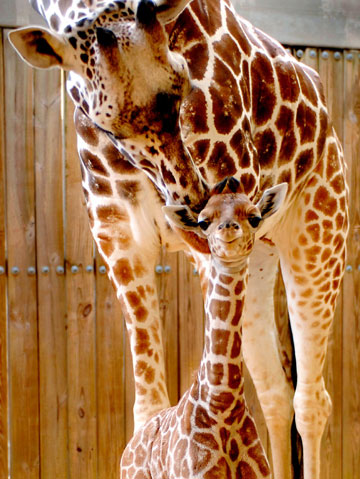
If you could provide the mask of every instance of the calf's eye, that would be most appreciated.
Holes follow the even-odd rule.
[[[260,216],[252,216],[254,217],[249,217],[248,220],[249,224],[254,228],[257,228],[262,219]]]
[[[204,231],[209,227],[210,223],[209,221],[204,220],[199,222],[198,221],[198,226]]]

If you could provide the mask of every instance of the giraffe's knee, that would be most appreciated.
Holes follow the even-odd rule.
[[[294,412],[293,405],[293,400],[294,394],[292,389],[288,383],[284,380],[282,383],[278,383],[273,387],[258,393],[259,398],[261,405],[267,424],[274,422],[275,428],[278,424],[281,429],[286,425],[291,424]]]
[[[322,379],[321,382],[312,384],[298,384],[295,392],[294,403],[296,426],[299,433],[302,437],[317,435],[321,435],[324,429],[329,416],[330,416],[332,408],[332,402],[330,396],[325,388],[324,382]]]

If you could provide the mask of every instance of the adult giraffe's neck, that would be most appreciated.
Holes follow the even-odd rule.
[[[248,276],[248,259],[230,267],[219,266],[213,259],[205,305],[206,316],[205,337],[205,344],[199,372],[199,396],[203,402],[207,403],[209,411],[218,416],[221,415],[228,425],[240,422],[245,411],[245,404],[243,388],[244,381],[243,376],[241,338],[241,323],[244,305],[245,293]]]
[[[97,9],[97,1],[85,0],[80,1],[72,0],[29,0],[31,7],[41,15],[52,30],[59,33],[64,32],[69,24],[73,25],[78,21],[89,15],[89,14]]]
[[[182,139],[180,129],[178,128],[171,133],[161,133],[144,138],[124,140],[120,140],[112,139],[119,151],[123,152],[132,164],[144,171],[164,196],[167,204],[185,204],[191,207],[194,212],[200,212],[203,208],[208,198],[208,187],[199,170],[193,161]]]

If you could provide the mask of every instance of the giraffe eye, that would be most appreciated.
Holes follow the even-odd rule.
[[[254,228],[257,228],[262,219],[262,217],[258,216],[251,216],[253,217],[249,217],[248,220],[249,224]]]
[[[199,222],[198,221],[198,226],[204,231],[209,227],[210,223],[208,220],[203,220]]]

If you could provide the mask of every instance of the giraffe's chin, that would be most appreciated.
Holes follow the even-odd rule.
[[[222,261],[227,262],[235,262],[239,260],[247,258],[251,252],[254,243],[250,240],[245,242],[243,236],[238,237],[232,238],[231,237],[226,239],[222,238],[216,238],[216,242],[214,240],[211,246],[211,250],[212,254]]]
[[[218,269],[223,272],[228,274],[232,274],[236,272],[243,271],[248,265],[248,255],[232,257],[232,258],[228,257],[224,257],[212,254],[212,261],[216,263]]]

